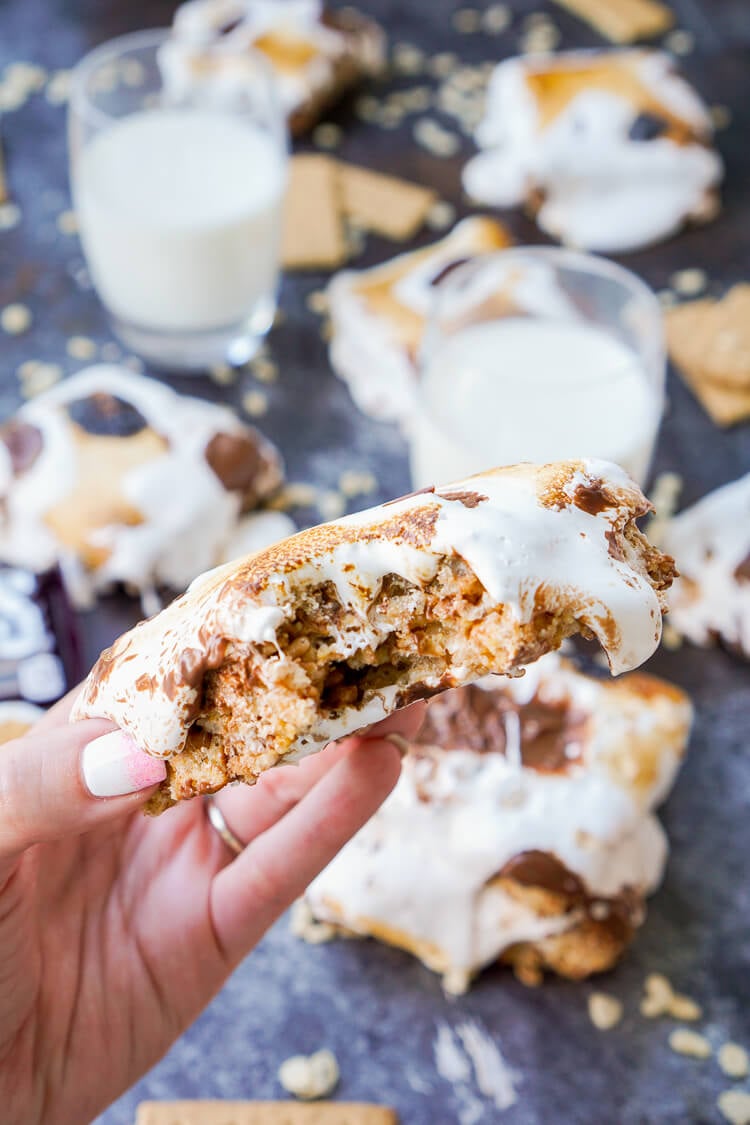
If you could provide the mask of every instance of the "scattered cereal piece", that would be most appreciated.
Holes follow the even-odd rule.
[[[503,3],[489,5],[482,16],[482,27],[484,31],[490,34],[499,34],[506,30],[512,20],[512,13],[508,5]]]
[[[693,1022],[701,1019],[703,1013],[701,1007],[693,999],[681,994],[675,994],[670,1005],[669,1014],[673,1019],[689,1022]]]
[[[328,294],[322,290],[314,290],[306,297],[306,304],[309,309],[317,315],[324,315],[328,312],[329,304]]]
[[[344,513],[346,509],[346,500],[340,492],[333,490],[326,490],[319,493],[317,500],[317,506],[323,519],[327,521],[339,519]]]
[[[338,1083],[340,1075],[338,1064],[335,1056],[330,1050],[322,1049],[309,1056],[293,1056],[285,1060],[281,1065],[278,1072],[278,1078],[283,1088],[296,1097],[305,1100],[312,1100],[328,1096],[335,1088]]]
[[[94,341],[88,337],[80,336],[73,336],[68,339],[66,346],[67,354],[78,360],[86,361],[94,358],[97,351],[97,347]]]
[[[76,213],[72,210],[67,210],[60,213],[57,218],[57,226],[60,232],[67,235],[74,235],[78,233],[79,227]]]
[[[130,369],[138,373],[144,372],[144,364],[140,357],[134,355],[130,355],[123,360],[123,364]]]
[[[69,95],[71,80],[71,71],[67,69],[54,72],[48,80],[45,92],[46,100],[52,105],[62,105],[67,102]]]
[[[20,88],[24,88],[30,92],[37,92],[43,89],[48,77],[45,69],[41,65],[20,61],[9,64],[4,71],[4,80]]]
[[[446,157],[451,157],[459,151],[461,142],[458,136],[445,128],[434,119],[423,117],[416,121],[413,130],[414,139],[424,148],[435,156]]]
[[[227,386],[233,384],[237,378],[237,371],[232,367],[224,362],[213,366],[209,370],[209,375],[212,381],[218,385],[223,386]]]
[[[343,131],[340,126],[334,123],[321,123],[312,131],[312,140],[316,147],[328,150],[333,150],[339,146],[343,137]]]
[[[21,209],[16,203],[10,202],[5,202],[0,204],[0,231],[5,231],[13,229],[19,224],[21,217]]]
[[[695,45],[695,38],[692,32],[684,29],[675,29],[666,36],[663,42],[664,47],[668,50],[677,55],[684,56],[692,52]]]
[[[462,8],[455,11],[452,17],[452,23],[455,30],[460,33],[465,34],[470,34],[479,31],[481,26],[481,14],[479,10],[474,8]]]
[[[662,645],[668,651],[678,651],[683,645],[684,639],[675,626],[668,622],[665,622],[663,627],[662,636]]]
[[[265,355],[258,355],[250,362],[249,366],[252,373],[256,379],[263,383],[268,384],[276,382],[278,378],[279,372],[277,364]]]
[[[329,923],[320,921],[315,918],[309,905],[305,899],[298,899],[292,906],[290,914],[290,929],[293,935],[312,945],[322,944],[332,940],[337,936],[337,930],[335,926]]]
[[[641,1014],[647,1018],[655,1018],[668,1013],[674,994],[671,984],[663,974],[651,973],[645,979],[644,986],[646,995],[641,1002],[640,1008]]]
[[[718,104],[710,107],[710,115],[715,129],[720,130],[726,129],[731,122],[732,117],[731,110],[726,105]]]
[[[300,482],[292,482],[284,485],[271,497],[266,506],[269,510],[284,511],[294,508],[305,508],[315,506],[317,491],[314,486]]]
[[[22,363],[20,370],[25,369],[26,373],[21,376],[21,393],[24,398],[29,399],[47,390],[62,378],[62,368],[56,364],[37,361],[27,361],[28,366]]]
[[[430,65],[430,71],[433,76],[439,78],[447,78],[455,69],[459,64],[458,56],[452,52],[441,52],[433,56]]]
[[[657,477],[652,488],[649,498],[653,507],[654,512],[648,524],[648,533],[651,542],[658,546],[660,541],[667,526],[677,509],[677,505],[683,484],[683,479],[681,475],[673,472],[663,472]]]
[[[357,99],[354,107],[356,115],[362,120],[368,123],[373,123],[377,120],[381,110],[381,102],[375,97],[371,95],[364,95]]]
[[[745,1049],[740,1045],[729,1041],[720,1047],[717,1057],[718,1064],[724,1074],[731,1078],[740,1079],[747,1077],[750,1072],[750,1057]]]
[[[268,400],[266,395],[262,392],[258,390],[252,390],[245,393],[242,399],[242,406],[246,413],[252,417],[260,417],[266,413],[268,409]]]
[[[680,296],[696,296],[706,290],[708,279],[706,272],[699,268],[687,268],[675,272],[670,278],[670,285]]]
[[[718,1108],[730,1125],[750,1125],[750,1093],[740,1090],[729,1090],[722,1093],[717,1100]]]
[[[116,362],[121,358],[122,352],[118,344],[111,341],[108,341],[103,344],[100,349],[100,355],[101,359],[107,362]]]
[[[599,1030],[608,1030],[614,1027],[622,1020],[623,1006],[620,1000],[609,994],[602,992],[592,992],[588,998],[588,1011],[592,1024]]]
[[[686,1028],[677,1028],[670,1033],[668,1041],[670,1047],[675,1053],[698,1059],[705,1059],[711,1057],[712,1049],[710,1043],[703,1035]]]
[[[351,498],[373,492],[377,486],[377,481],[373,473],[368,471],[346,470],[341,475],[339,479],[339,488],[344,497]]]
[[[553,51],[559,43],[561,38],[559,30],[554,24],[545,22],[532,27],[522,36],[520,43],[521,51],[526,54],[547,53]]]
[[[451,203],[444,200],[438,200],[430,209],[426,218],[426,224],[431,230],[438,231],[444,230],[451,226],[455,220],[456,216],[456,207]]]
[[[30,309],[25,305],[18,303],[14,303],[6,306],[0,313],[0,327],[7,333],[11,335],[18,335],[27,331],[31,325],[32,321],[32,315]]]
[[[401,42],[395,44],[393,50],[393,66],[395,71],[400,74],[413,75],[420,73],[424,69],[425,55],[420,48],[408,43]]]
[[[469,990],[471,983],[471,975],[467,970],[454,968],[445,973],[442,978],[442,986],[445,993],[452,996],[458,996],[465,995]]]

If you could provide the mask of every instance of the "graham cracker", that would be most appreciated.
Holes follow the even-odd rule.
[[[665,320],[668,349],[673,362],[717,425],[729,426],[750,416],[750,285],[737,285],[721,301],[705,298],[666,310]]]
[[[325,156],[312,154],[300,154],[291,159],[289,181],[285,204],[281,259],[283,267],[289,269],[334,269],[346,262],[348,251],[340,199],[340,188],[336,162]]]
[[[266,1102],[246,1101],[194,1101],[144,1102],[138,1106],[135,1125],[398,1125],[398,1117],[392,1109],[364,1103],[320,1102],[305,1104],[288,1101]]]
[[[674,13],[659,0],[554,0],[558,4],[590,25],[604,37],[615,43],[624,44],[654,37],[663,33],[673,26],[675,21]]]
[[[339,172],[342,204],[347,217],[360,227],[397,241],[404,241],[413,237],[423,224],[432,205],[437,201],[438,195],[434,190],[398,178],[346,163],[340,162],[338,166]]]

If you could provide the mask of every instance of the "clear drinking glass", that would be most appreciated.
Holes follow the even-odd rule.
[[[273,322],[278,285],[282,211],[288,150],[286,124],[271,67],[260,54],[247,51],[240,80],[228,81],[217,71],[215,79],[165,85],[161,65],[167,30],[130,34],[97,47],[78,64],[73,73],[69,113],[69,145],[71,184],[83,247],[92,280],[124,345],[161,367],[199,370],[224,360],[240,363],[251,357]]]
[[[434,303],[421,350],[416,412],[409,434],[414,488],[456,480],[491,467],[518,462],[597,457],[617,462],[642,484],[647,476],[663,406],[666,361],[661,312],[656,296],[636,275],[602,258],[559,248],[520,247],[481,256],[451,268],[436,287]]]

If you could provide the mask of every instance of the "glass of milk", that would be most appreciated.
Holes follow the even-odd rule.
[[[666,363],[661,310],[652,291],[632,273],[602,258],[559,248],[520,247],[458,263],[438,277],[432,311],[421,350],[417,410],[409,434],[413,482],[416,488],[452,481],[497,465],[595,457],[617,462],[641,484],[647,476],[663,406]]]
[[[169,33],[158,29],[125,36],[96,48],[74,68],[69,108],[69,141],[72,188],[83,248],[93,283],[110,315],[115,332],[126,346],[161,368],[200,370],[224,361],[241,363],[252,356],[273,321],[278,287],[281,222],[288,148],[285,118],[277,95],[273,72],[261,55],[248,52],[239,82],[219,73],[214,80],[201,80],[173,92],[163,87],[158,55]]]

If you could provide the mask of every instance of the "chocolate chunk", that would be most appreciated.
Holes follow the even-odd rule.
[[[579,877],[569,870],[554,854],[538,850],[532,849],[520,853],[507,862],[499,873],[500,877],[511,878],[522,885],[538,887],[582,903],[586,901],[588,897],[585,886]]]
[[[646,112],[639,114],[631,124],[628,135],[632,141],[644,142],[655,139],[667,131],[669,127],[669,122],[661,116]]]
[[[266,460],[262,454],[259,444],[252,436],[243,434],[218,433],[210,440],[205,450],[206,460],[227,491],[239,491],[243,493],[251,491],[256,480],[266,465]]]
[[[596,515],[610,508],[618,506],[616,502],[605,488],[602,481],[598,480],[588,485],[579,484],[574,491],[573,502],[575,506],[591,515]]]
[[[410,499],[420,495],[435,494],[435,486],[428,486],[393,499],[384,503],[383,507],[395,504],[407,499]]]
[[[13,471],[17,477],[31,468],[42,450],[43,442],[42,434],[38,428],[22,421],[13,419],[6,423],[0,431],[0,438],[7,448],[10,458]]]
[[[739,583],[750,582],[750,553],[737,565],[734,571],[734,578]]]
[[[520,730],[521,760],[525,767],[548,773],[565,771],[574,760],[580,760],[582,742],[585,734],[586,716],[574,711],[565,700],[549,702],[535,696],[523,706],[499,692],[485,690],[473,684],[448,693],[430,705],[423,725],[416,740],[417,744],[440,747],[444,750],[468,750],[478,753],[505,753],[507,745],[507,715],[512,712],[517,716]]]
[[[472,509],[476,508],[480,503],[488,500],[487,496],[477,492],[465,490],[463,491],[456,490],[452,491],[445,491],[436,493],[442,498],[449,501],[457,501],[461,503],[466,507]]]
[[[227,22],[216,29],[217,34],[220,36],[224,36],[228,35],[239,27],[243,22],[243,17],[241,16]]]
[[[438,272],[430,281],[430,285],[434,287],[438,285],[456,269],[470,260],[466,255],[449,262],[445,265]]]
[[[70,419],[88,433],[95,436],[132,437],[148,426],[147,421],[137,408],[130,403],[116,396],[103,392],[97,392],[86,397],[69,403],[67,408]]]

